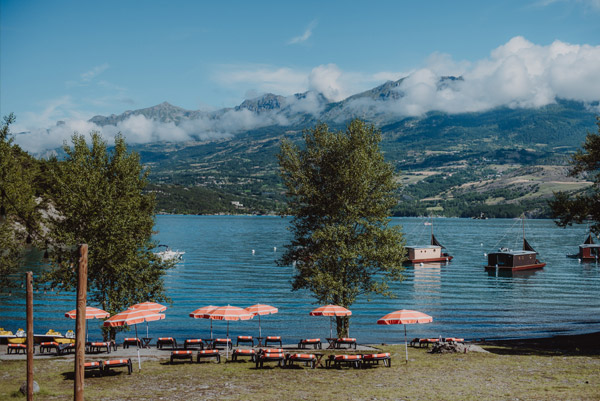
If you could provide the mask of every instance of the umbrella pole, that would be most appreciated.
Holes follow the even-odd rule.
[[[330,316],[330,338],[333,338],[332,333],[332,319]]]
[[[406,359],[406,363],[408,363],[408,357],[407,344],[407,340],[406,325],[402,325],[404,326],[405,340],[405,347]]]
[[[150,338],[149,337],[148,325],[149,325],[148,321],[146,321],[147,325],[147,334],[146,338]]]
[[[261,331],[261,327],[260,314],[258,315],[259,317],[259,338],[263,337],[262,336]]]
[[[213,338],[213,330],[212,319],[210,319],[211,324],[210,329],[210,337],[212,341]]]
[[[227,341],[226,344],[226,361],[228,358],[229,342]],[[229,321],[227,321],[227,340],[230,340],[229,339]]]
[[[140,340],[136,341],[137,352],[138,360],[138,368],[140,372],[141,370],[141,363],[140,354],[139,345],[139,341]],[[137,324],[133,326],[135,326],[136,338],[137,340],[138,336],[137,329]]]

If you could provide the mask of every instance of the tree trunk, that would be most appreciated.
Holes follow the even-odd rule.
[[[344,338],[348,337],[349,316],[338,316],[336,317],[336,321],[337,337],[340,338]]]

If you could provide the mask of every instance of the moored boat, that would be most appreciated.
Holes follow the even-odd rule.
[[[412,245],[406,246],[408,259],[404,264],[413,264],[437,262],[449,262],[454,258],[446,252],[443,252],[444,247],[433,234],[433,225],[430,221],[424,224],[431,226],[431,237],[429,245]]]
[[[596,244],[593,239],[593,234],[589,233],[586,239],[583,244],[579,245],[579,252],[576,254],[567,255],[568,257],[578,259],[583,262],[597,262],[599,258],[600,254],[600,244]]]
[[[175,261],[182,260],[185,253],[184,251],[174,251],[170,249],[167,245],[158,245],[159,249],[164,247],[165,249],[159,252],[156,252],[155,255],[159,257],[164,261]]]
[[[546,264],[546,263],[539,261],[537,257],[538,255],[537,251],[529,244],[524,235],[524,218],[523,221],[523,246],[522,250],[511,250],[507,248],[500,248],[499,251],[487,254],[488,260],[487,264],[484,268],[489,269],[494,269],[516,271],[522,270],[537,269],[543,268]]]

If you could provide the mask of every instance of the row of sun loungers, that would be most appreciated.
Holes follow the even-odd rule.
[[[128,369],[128,374],[132,374],[132,363],[130,358],[126,359],[117,359],[101,361],[84,362],[84,369],[88,371],[93,370],[97,370],[100,374],[107,373],[111,369],[119,367],[124,367]]]
[[[446,337],[448,338],[415,338],[410,342],[410,346],[415,347],[428,347],[432,344],[443,343],[464,343],[464,338]]]

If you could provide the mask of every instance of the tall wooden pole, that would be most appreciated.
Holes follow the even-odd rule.
[[[27,401],[33,401],[33,357],[34,351],[33,316],[33,273],[30,271],[26,273],[26,312],[27,316],[26,320],[27,340]]]
[[[86,243],[79,246],[79,260],[78,273],[76,317],[76,345],[75,366],[74,401],[84,401],[84,380],[85,348],[86,316],[87,277],[88,253],[88,247]]]

